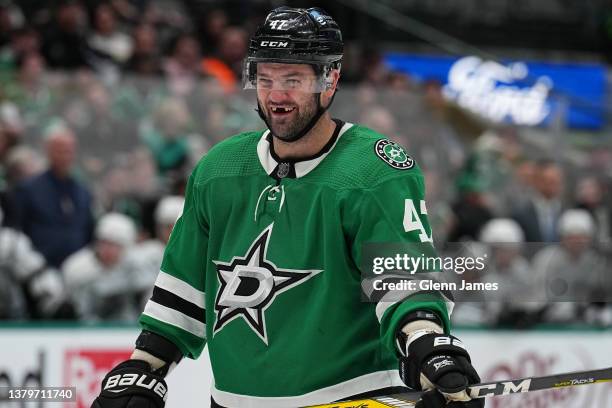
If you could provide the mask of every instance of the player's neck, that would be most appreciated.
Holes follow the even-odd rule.
[[[289,158],[296,159],[312,156],[321,151],[332,137],[335,129],[336,124],[331,118],[329,113],[325,113],[316,124],[308,133],[298,140],[294,142],[286,142],[273,137],[274,151],[278,157],[285,159]]]

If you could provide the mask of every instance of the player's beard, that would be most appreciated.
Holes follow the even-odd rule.
[[[303,130],[317,114],[319,98],[319,94],[313,94],[313,97],[306,103],[300,106],[296,109],[294,118],[278,118],[274,119],[271,114],[271,107],[262,104],[258,99],[260,109],[264,116],[266,122],[273,136],[283,141],[288,142],[296,141]]]

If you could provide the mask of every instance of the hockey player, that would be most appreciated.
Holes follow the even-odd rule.
[[[93,243],[83,248],[68,257],[62,266],[62,273],[73,302],[76,308],[78,318],[85,321],[106,320],[125,321],[134,320],[139,313],[139,303],[135,301],[138,291],[130,270],[126,264],[127,255],[135,243],[137,233],[135,223],[127,216],[120,213],[110,212],[100,217],[95,228]]]
[[[346,399],[355,396],[383,394],[399,386],[430,390],[420,403],[422,407],[483,407],[483,400],[470,400],[465,386],[480,381],[461,342],[449,334],[449,309],[453,304],[441,294],[413,291],[400,301],[362,302],[360,297],[362,245],[368,242],[424,243],[431,246],[431,230],[425,214],[423,174],[402,147],[370,129],[331,118],[328,111],[337,88],[343,51],[342,35],[335,21],[320,8],[298,9],[283,7],[273,10],[251,40],[243,75],[243,87],[257,89],[258,111],[269,130],[239,134],[217,145],[199,162],[188,181],[184,211],[172,233],[151,298],[140,320],[143,329],[131,359],[117,366],[103,380],[101,393],[94,403],[95,408],[128,407],[163,407],[167,391],[163,377],[185,356],[197,359],[207,342],[214,377],[212,407],[299,407]]]
[[[67,291],[59,271],[47,265],[43,256],[35,250],[29,238],[22,232],[3,225],[4,214],[0,208],[0,320],[5,319],[43,318],[48,319],[71,319],[75,317],[74,307],[69,301]]]

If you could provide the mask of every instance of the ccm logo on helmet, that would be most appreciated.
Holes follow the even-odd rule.
[[[289,42],[279,41],[261,41],[260,44],[260,46],[265,47],[284,48],[288,47]]]
[[[103,389],[115,393],[119,393],[126,390],[126,388],[115,390],[109,389],[116,387],[128,387],[133,385],[154,391],[158,395],[165,401],[167,396],[167,389],[165,385],[154,378],[148,379],[148,375],[142,374],[129,373],[127,374],[119,374],[109,377]]]

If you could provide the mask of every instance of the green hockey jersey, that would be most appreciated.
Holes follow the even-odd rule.
[[[269,131],[243,133],[217,144],[197,165],[188,182],[184,211],[171,235],[152,296],[140,319],[142,327],[174,341],[187,357],[197,358],[207,342],[214,378],[211,393],[216,402],[226,407],[295,407],[325,403],[373,390],[402,384],[398,376],[394,334],[405,313],[423,308],[440,314],[448,331],[450,302],[442,296],[433,299],[418,292],[408,293],[402,301],[363,302],[362,297],[361,261],[363,244],[381,242],[422,242],[431,246],[431,232],[424,203],[424,180],[419,168],[400,146],[366,127],[337,121],[336,133],[318,155],[298,161],[282,160],[275,154]]]

